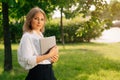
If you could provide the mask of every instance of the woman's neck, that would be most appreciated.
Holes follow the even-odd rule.
[[[36,34],[40,35],[41,32],[38,30],[33,30]]]

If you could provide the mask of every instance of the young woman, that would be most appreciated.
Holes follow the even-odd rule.
[[[34,7],[36,8],[32,8],[28,13],[26,17],[26,20],[23,26],[23,35],[20,42],[18,50],[18,60],[19,64],[27,70],[29,70],[28,74],[25,80],[56,80],[55,75],[54,77],[54,73],[52,69],[52,64],[50,63],[53,63],[57,61],[58,59],[58,50],[57,46],[53,47],[48,53],[49,54],[41,55],[40,56],[40,52],[39,39],[43,37],[44,26],[46,21],[46,16],[43,10],[38,7]]]

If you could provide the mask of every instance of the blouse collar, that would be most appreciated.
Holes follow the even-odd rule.
[[[34,30],[32,30],[33,33],[40,37],[44,37],[41,31],[39,34]]]

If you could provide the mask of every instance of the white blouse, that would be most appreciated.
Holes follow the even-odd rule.
[[[41,44],[39,42],[40,38],[43,38],[43,36],[41,32],[39,36],[35,31],[33,31],[30,33],[28,32],[24,33],[21,39],[18,50],[18,60],[19,64],[27,70],[28,70],[36,66],[37,65],[36,60],[36,58],[39,54],[40,56],[40,48],[39,44]],[[50,63],[49,59],[45,60],[44,60],[39,63],[40,64],[51,64],[51,61]]]

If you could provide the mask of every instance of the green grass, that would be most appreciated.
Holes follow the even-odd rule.
[[[54,71],[56,76],[58,80],[120,80],[120,53],[119,51],[120,47],[120,43],[102,44],[104,43],[77,43],[75,44],[68,44],[63,47],[62,45],[59,45],[59,53],[60,57],[58,62],[53,64]],[[0,80],[24,80],[25,76],[27,75],[27,71],[26,71],[22,68],[20,66],[17,61],[17,54],[16,56],[18,46],[17,44],[13,44],[12,46],[13,56],[13,70],[10,72],[5,72],[3,71],[4,53],[3,55],[4,51],[3,50],[4,48],[2,44],[0,44]]]

